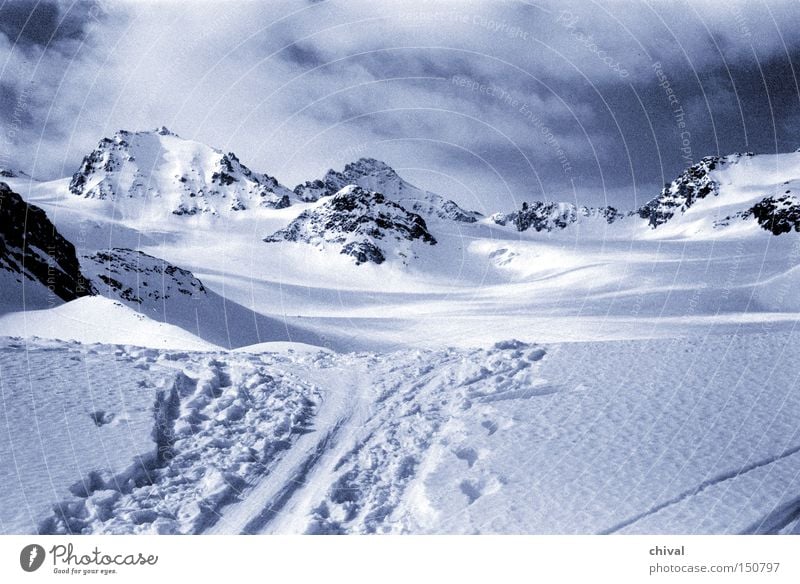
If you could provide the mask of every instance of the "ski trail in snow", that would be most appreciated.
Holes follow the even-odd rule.
[[[323,499],[325,494],[335,480],[335,473],[341,460],[354,443],[359,441],[359,434],[366,431],[366,425],[371,415],[375,396],[356,394],[366,386],[360,379],[365,373],[351,370],[339,379],[340,386],[334,391],[350,393],[345,400],[340,400],[338,407],[343,408],[348,405],[349,413],[338,419],[335,426],[320,442],[320,446],[302,470],[302,474],[293,481],[291,489],[277,513],[271,513],[270,521],[252,525],[255,531],[266,534],[283,534],[304,533],[307,529],[313,508]]]
[[[359,370],[338,369],[306,372],[308,380],[322,392],[322,402],[314,419],[314,431],[301,436],[272,470],[268,473],[248,492],[243,493],[243,499],[223,509],[219,520],[204,533],[213,534],[231,533],[250,534],[271,530],[271,523],[282,516],[297,519],[293,513],[283,514],[284,507],[311,483],[316,485],[319,478],[308,479],[323,458],[335,458],[335,448],[344,427],[363,422],[365,407],[358,404],[363,401],[357,391],[366,386],[359,380]]]
[[[669,507],[679,504],[688,499],[695,496],[709,488],[724,482],[735,479],[745,474],[790,457],[800,452],[800,444],[787,450],[775,456],[766,458],[729,472],[718,475],[704,481],[694,488],[683,492],[676,496],[660,504],[615,525],[598,533],[601,535],[607,535],[616,533],[632,525]],[[795,509],[795,514],[784,522],[778,529],[783,527],[791,522],[792,518],[796,518],[800,510]],[[781,509],[776,510],[777,516],[782,516]],[[751,529],[758,529],[761,524],[757,523]],[[761,521],[770,523],[770,516]]]

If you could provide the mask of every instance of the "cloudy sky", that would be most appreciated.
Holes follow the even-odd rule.
[[[795,72],[800,66],[800,10],[796,2],[633,2],[424,1],[382,2],[355,0],[286,1],[158,2],[0,0],[0,166],[18,167],[44,179],[70,175],[99,139],[120,129],[140,130],[165,125],[179,134],[235,153],[252,169],[270,173],[290,187],[364,155],[384,159],[415,184],[446,194],[479,211],[509,210],[522,200],[553,199],[632,207],[654,196],[663,183],[703,156],[741,151],[782,152],[800,148],[800,92]]]

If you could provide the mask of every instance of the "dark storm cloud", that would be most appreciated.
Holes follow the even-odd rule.
[[[323,54],[312,46],[300,42],[296,42],[291,44],[280,53],[281,57],[293,64],[303,68],[312,68],[322,66],[328,61]]]
[[[6,36],[11,43],[24,46],[29,45],[46,46],[64,39],[80,39],[83,34],[84,19],[93,5],[89,2],[77,2],[70,6],[55,1],[39,0],[8,0],[0,4],[0,33]]]

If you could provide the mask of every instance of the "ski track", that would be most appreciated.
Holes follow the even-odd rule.
[[[142,453],[123,471],[93,470],[68,489],[71,495],[52,506],[52,512],[39,521],[38,532],[45,534],[116,533],[298,534],[351,534],[436,532],[443,527],[435,505],[448,504],[447,513],[465,515],[464,531],[494,531],[480,515],[502,501],[514,469],[494,466],[497,439],[487,438],[514,426],[503,407],[531,413],[547,407],[560,393],[572,401],[588,388],[561,376],[556,384],[542,374],[549,348],[508,340],[488,349],[405,350],[390,354],[309,352],[289,353],[201,353],[118,348],[115,353],[131,367],[149,372],[143,391],[152,391],[152,451]],[[618,533],[664,510],[688,502],[706,490],[800,454],[800,444],[710,478],[599,533]],[[744,533],[796,532],[800,513],[800,499],[785,497],[770,510],[746,517]],[[93,410],[87,414],[99,426],[113,419],[114,412]],[[485,430],[486,442],[468,429]],[[435,474],[444,464],[450,474]]]
[[[786,450],[775,456],[766,458],[734,470],[713,477],[688,490],[641,513],[600,532],[601,536],[617,533],[647,517],[654,515],[667,508],[678,505],[699,494],[709,488],[734,479],[751,472],[788,458],[800,452],[800,445]],[[780,507],[768,516],[744,531],[744,533],[773,533],[780,530],[800,515],[800,501],[794,501],[786,505]],[[788,514],[788,519],[782,519]]]
[[[308,371],[308,378],[317,380],[315,384],[322,396],[319,410],[315,416],[313,432],[301,436],[286,456],[248,492],[244,493],[241,501],[225,509],[216,525],[211,528],[207,533],[257,533],[267,529],[283,508],[309,484],[309,476],[320,462],[335,446],[342,428],[355,417],[360,422],[357,412],[363,411],[358,405],[359,398],[356,374],[351,371],[331,367],[324,362],[324,375]]]

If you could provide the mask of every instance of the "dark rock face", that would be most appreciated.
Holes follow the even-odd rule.
[[[625,217],[625,215],[612,206],[596,208],[583,206],[579,207],[571,203],[563,202],[549,202],[535,201],[530,203],[524,201],[520,210],[507,214],[495,214],[491,218],[497,225],[511,225],[518,231],[525,231],[532,229],[538,232],[550,232],[563,229],[578,221],[580,217],[601,217],[610,224]]]
[[[752,207],[749,211],[762,228],[777,236],[791,231],[800,232],[800,200],[791,195],[783,195],[766,197]]]
[[[266,242],[288,241],[309,243],[318,245],[331,244],[341,246],[340,253],[353,257],[357,265],[369,262],[379,264],[385,261],[389,252],[393,251],[406,258],[411,252],[408,244],[419,241],[433,246],[437,242],[429,232],[423,218],[388,199],[382,194],[368,191],[356,186],[347,186],[314,209],[304,211],[286,228],[266,238]]]
[[[94,294],[94,290],[82,273],[73,245],[60,234],[41,208],[28,204],[6,184],[0,182],[0,269],[16,274],[29,280],[39,282],[65,302],[81,297]]]
[[[168,263],[160,259],[142,252],[124,248],[113,248],[82,257],[86,273],[94,279],[97,290],[107,297],[117,297],[129,303],[142,304],[146,302],[153,303],[160,303],[174,297],[198,298],[206,295],[206,287],[189,271]]]
[[[577,220],[577,211],[574,205],[561,203],[544,203],[539,200],[531,204],[524,202],[520,210],[511,214],[507,220],[519,231],[525,231],[533,227],[537,232],[544,231],[551,231],[555,229],[563,229]]]
[[[670,220],[675,214],[684,212],[698,200],[710,195],[717,196],[719,192],[719,186],[711,177],[709,173],[720,166],[736,161],[743,155],[734,155],[730,157],[705,157],[698,163],[687,168],[677,179],[666,185],[659,196],[653,199],[638,209],[638,215],[642,218],[647,220],[650,225],[654,229]],[[748,153],[743,156],[753,156]]]

